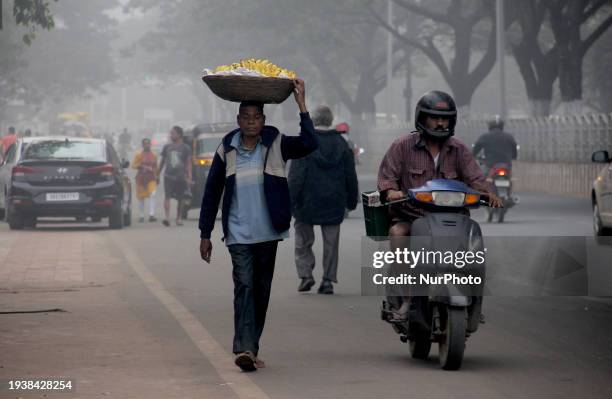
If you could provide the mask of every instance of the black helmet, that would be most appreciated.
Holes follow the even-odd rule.
[[[503,130],[504,126],[504,121],[501,117],[500,115],[495,115],[495,117],[488,122],[489,131],[490,130],[495,130],[493,129]]]
[[[415,126],[418,131],[423,134],[438,139],[446,139],[453,135],[457,117],[457,111],[455,103],[452,97],[448,93],[433,90],[423,95],[416,105],[415,116]],[[424,121],[426,116],[435,116],[449,118],[449,125],[448,130],[442,131],[431,130],[427,128]]]

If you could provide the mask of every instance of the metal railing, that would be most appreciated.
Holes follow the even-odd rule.
[[[520,147],[519,160],[527,162],[564,163],[590,163],[592,152],[599,150],[607,150],[612,154],[612,114],[591,114],[589,115],[555,116],[526,119],[511,119],[506,121],[505,131],[513,134]],[[407,124],[399,127],[375,129],[368,137],[368,143],[373,153],[384,153],[394,139],[413,130],[413,124]],[[488,130],[487,120],[465,120],[458,123],[456,129],[456,136],[465,143],[470,146],[475,143],[479,136]]]

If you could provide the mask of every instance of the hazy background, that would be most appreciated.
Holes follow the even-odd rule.
[[[95,132],[119,132],[123,127],[146,134],[166,130],[169,123],[187,126],[197,123],[234,120],[237,105],[216,99],[200,79],[203,68],[226,64],[245,58],[265,58],[285,68],[291,69],[306,80],[309,108],[322,103],[332,106],[339,118],[362,128],[409,123],[418,96],[430,89],[448,90],[455,96],[463,118],[483,119],[498,112],[498,80],[495,65],[495,0],[400,0],[393,2],[391,25],[388,18],[388,1],[342,0],[337,1],[259,0],[3,0],[0,39],[0,127],[4,133],[9,125],[45,132],[53,128],[58,114],[83,112],[81,119]],[[518,118],[575,113],[612,113],[612,84],[608,73],[612,68],[612,2],[595,0],[505,0],[507,100],[509,117]],[[268,121],[282,126],[295,120],[297,109],[291,98],[284,105],[267,107]],[[386,80],[388,34],[393,34],[392,82]]]

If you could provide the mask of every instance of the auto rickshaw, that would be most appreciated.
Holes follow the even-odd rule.
[[[193,166],[192,171],[193,183],[191,191],[192,196],[190,203],[184,206],[184,218],[187,218],[187,214],[190,209],[200,208],[208,173],[212,164],[215,153],[223,137],[228,133],[236,128],[236,123],[212,123],[210,124],[200,124],[195,126],[191,131],[190,137],[193,154]]]

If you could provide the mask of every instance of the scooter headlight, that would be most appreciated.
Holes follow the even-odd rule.
[[[444,191],[432,191],[433,203],[438,206],[451,207],[460,207],[464,206],[465,197],[465,193],[460,192]]]

